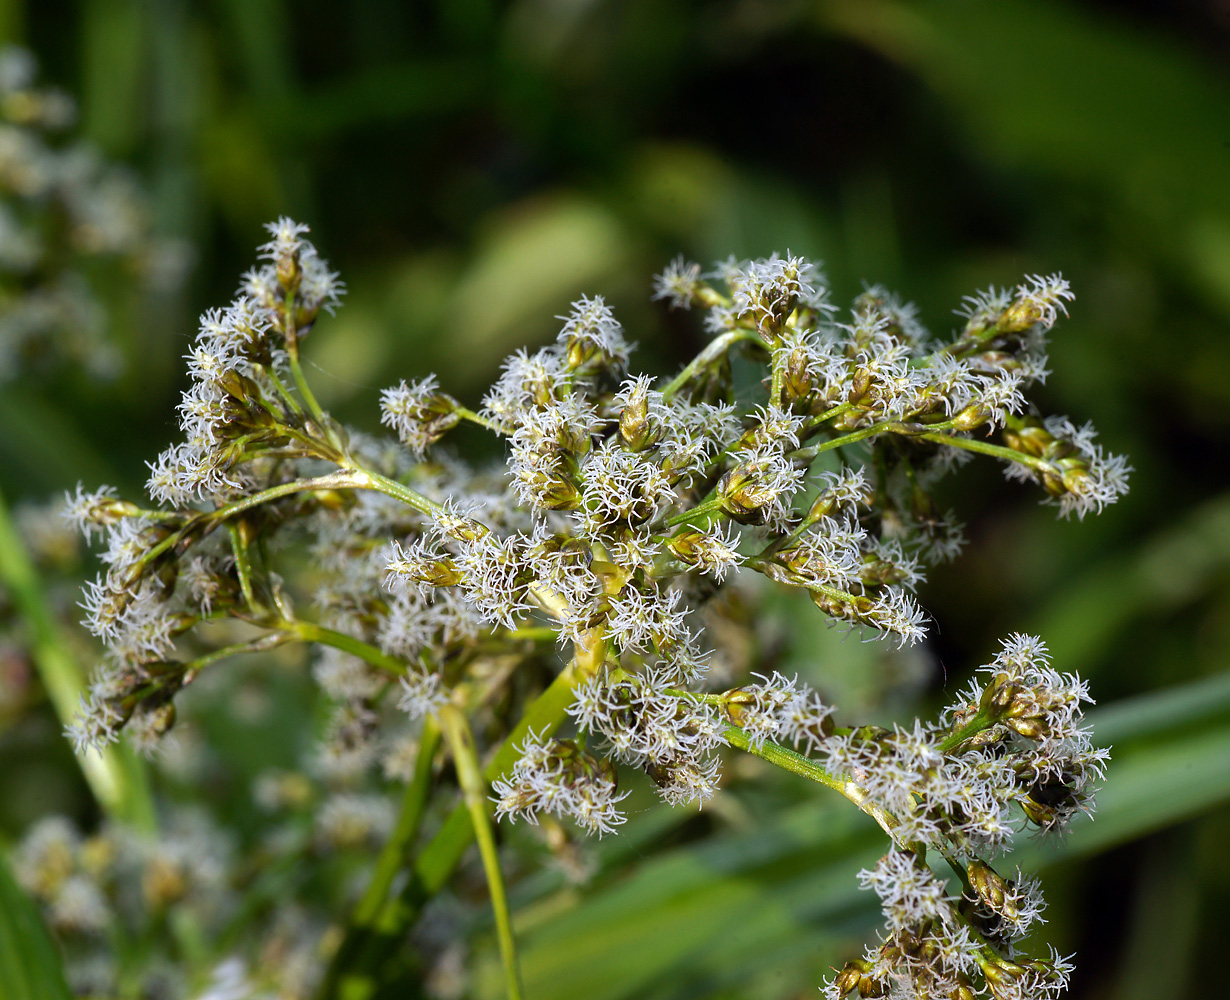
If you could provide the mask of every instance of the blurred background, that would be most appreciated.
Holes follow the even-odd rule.
[[[126,262],[84,268],[116,355],[108,377],[83,364],[39,365],[0,385],[0,490],[17,509],[85,481],[139,492],[148,461],[168,442],[196,314],[228,300],[268,221],[284,213],[303,221],[350,289],[341,310],[306,342],[309,373],[325,406],[354,425],[375,429],[380,387],[431,371],[471,406],[513,348],[554,339],[558,316],[579,293],[605,295],[640,346],[640,370],[670,373],[703,343],[696,325],[649,302],[650,277],[678,252],[703,262],[789,250],[823,260],[839,304],[878,281],[916,302],[933,334],[948,334],[962,294],[1061,270],[1078,296],[1055,333],[1042,409],[1094,421],[1107,448],[1132,456],[1132,493],[1099,517],[1065,523],[989,462],[973,463],[947,484],[944,498],[967,523],[970,545],[958,562],[935,572],[919,596],[937,623],[931,649],[899,672],[922,711],[944,700],[1011,630],[1041,633],[1061,668],[1086,675],[1100,704],[1099,733],[1119,747],[1100,817],[1062,849],[1032,849],[1051,902],[1046,938],[1077,957],[1074,997],[1178,997],[1197,987],[1203,955],[1221,956],[1230,843],[1230,482],[1230,6],[1220,0],[727,2],[559,0],[325,3],[320,0],[0,0],[0,39],[30,48],[42,76],[79,100],[78,133],[144,189],[143,216],[167,280],[141,282]],[[812,997],[818,978],[875,925],[873,901],[856,899],[850,863],[867,844],[808,806],[806,789],[778,809],[769,841],[732,806],[706,823],[603,848],[611,860],[585,890],[520,889],[526,972],[534,997]],[[50,710],[33,696],[30,711],[0,713],[0,827],[10,838],[50,811],[89,819],[92,807]],[[837,704],[875,713],[892,681],[858,642],[841,643],[804,608],[779,606],[788,664],[838,691]],[[21,652],[9,645],[2,666],[20,676]]]

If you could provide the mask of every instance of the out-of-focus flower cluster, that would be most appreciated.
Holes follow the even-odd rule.
[[[379,440],[341,426],[318,406],[299,364],[299,344],[343,289],[296,223],[281,219],[230,306],[207,313],[187,361],[194,381],[179,409],[184,438],[151,463],[150,505],[122,499],[106,488],[70,496],[70,518],[89,535],[102,534],[105,571],[86,593],[87,624],[110,648],[72,733],[80,748],[105,746],[126,729],[149,748],[174,724],[176,693],[223,657],[302,642],[318,647],[314,675],[337,703],[327,745],[335,767],[366,767],[383,752],[391,772],[433,774],[377,739],[387,695],[424,726],[463,713],[482,743],[508,751],[491,784],[497,814],[536,822],[546,812],[603,835],[621,825],[618,767],[642,768],[668,803],[705,803],[717,790],[725,747],[737,746],[839,790],[884,825],[894,849],[862,880],[884,900],[889,939],[829,984],[832,996],[1045,996],[1065,981],[1062,961],[1016,961],[1012,944],[1041,909],[1029,880],[1002,880],[984,858],[1004,850],[1022,822],[1053,832],[1087,808],[1105,759],[1078,725],[1084,684],[1053,669],[1039,641],[1013,636],[979,682],[935,724],[843,728],[811,687],[780,675],[718,680],[703,636],[720,634],[721,596],[756,574],[805,593],[833,623],[908,645],[924,639],[928,622],[914,595],[928,566],[960,552],[962,527],[930,497],[933,482],[978,452],[1005,463],[1011,475],[1038,483],[1063,514],[1098,512],[1126,490],[1127,465],[1066,419],[1036,414],[1025,394],[1046,375],[1045,337],[1073,295],[1059,276],[969,298],[953,337],[932,338],[910,307],[879,287],[867,289],[841,317],[816,266],[797,256],[720,264],[712,275],[680,259],[656,280],[656,296],[701,314],[712,341],[672,380],[630,373],[631,343],[601,297],[576,301],[551,346],[514,353],[476,411],[444,392],[432,375],[384,391],[381,418],[399,440]],[[505,466],[473,469],[440,447],[441,438],[464,420],[496,433],[507,448]],[[244,622],[247,637],[202,653],[194,643],[197,624],[222,617]],[[764,379],[749,392],[735,388],[734,359],[759,364]],[[936,855],[957,864],[961,885],[953,890],[926,865]],[[357,843],[355,815],[334,802],[337,838]],[[310,572],[286,551],[307,548]]]
[[[82,363],[94,374],[112,374],[120,359],[107,335],[106,314],[86,273],[92,260],[111,259],[156,290],[178,285],[187,261],[180,245],[153,237],[148,209],[137,183],[126,171],[105,161],[92,146],[68,137],[77,115],[73,101],[59,90],[38,85],[35,59],[27,50],[12,46],[0,49],[0,384],[29,368],[66,359]]]

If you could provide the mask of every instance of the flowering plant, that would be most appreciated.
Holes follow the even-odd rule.
[[[184,438],[150,464],[150,505],[79,487],[68,515],[88,536],[103,534],[105,570],[86,592],[87,624],[110,648],[70,734],[81,751],[103,748],[121,736],[150,751],[174,725],[176,694],[220,660],[298,642],[320,648],[313,673],[337,703],[324,754],[333,775],[362,772],[378,759],[408,784],[397,820],[353,798],[331,803],[330,839],[354,844],[381,837],[385,845],[359,902],[304,979],[325,996],[373,996],[389,952],[477,840],[490,894],[510,996],[520,995],[516,953],[491,816],[535,823],[563,818],[600,837],[623,824],[619,770],[641,768],[669,804],[703,803],[717,792],[725,748],[736,748],[838,792],[883,827],[889,850],[859,881],[882,900],[884,937],[823,986],[828,997],[1046,997],[1062,992],[1071,966],[1055,952],[1033,957],[1018,946],[1043,909],[1036,881],[992,867],[1022,823],[1051,835],[1088,810],[1107,757],[1080,725],[1085,683],[1054,668],[1040,639],[1014,634],[938,719],[884,727],[840,724],[835,709],[806,684],[773,671],[739,678],[703,635],[720,624],[726,594],[753,573],[804,592],[835,624],[910,645],[926,635],[927,618],[913,595],[926,566],[959,554],[962,529],[929,495],[933,482],[978,453],[1001,461],[1010,477],[1036,482],[1063,516],[1099,511],[1126,491],[1127,463],[1098,446],[1091,428],[1033,412],[1025,393],[1046,376],[1045,338],[1072,294],[1062,277],[1029,277],[1013,291],[990,290],[965,300],[963,326],[950,341],[932,339],[910,307],[879,286],[865,290],[842,319],[816,266],[797,256],[720,263],[710,275],[680,259],[655,280],[655,297],[702,315],[710,343],[670,381],[628,373],[632,344],[601,297],[576,301],[551,347],[514,354],[477,410],[466,408],[430,376],[384,390],[381,418],[399,440],[381,440],[343,427],[319,406],[300,364],[300,344],[344,290],[297,223],[280,219],[231,305],[205,314],[188,360],[192,383],[178,409]],[[506,466],[470,467],[438,445],[461,422],[477,424],[506,442]],[[451,755],[460,801],[425,845],[417,845],[439,760]],[[383,741],[392,698],[419,729],[414,743]],[[196,646],[220,620],[239,624],[233,642]]]

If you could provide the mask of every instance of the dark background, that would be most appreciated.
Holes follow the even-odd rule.
[[[1065,523],[987,461],[973,464],[947,485],[945,498],[969,524],[970,548],[954,565],[935,572],[920,596],[938,624],[924,697],[941,697],[1013,629],[1041,632],[1062,668],[1081,671],[1102,703],[1192,681],[1225,670],[1230,636],[1230,496],[1225,492],[1230,414],[1230,5],[1212,0],[1125,3],[1034,0],[891,2],[486,2],[67,0],[0,1],[0,35],[32,47],[48,79],[80,98],[82,133],[144,179],[158,231],[191,245],[195,260],[179,304],[127,311],[112,326],[127,367],[109,384],[70,370],[0,388],[0,487],[11,500],[37,500],[83,479],[139,490],[144,465],[168,440],[195,314],[228,299],[268,220],[285,213],[303,221],[351,289],[340,313],[313,333],[306,352],[322,403],[350,422],[375,428],[377,390],[398,379],[438,370],[444,385],[473,406],[509,350],[555,336],[557,316],[578,293],[605,294],[640,345],[641,370],[668,373],[702,343],[696,327],[648,302],[650,276],[679,251],[701,261],[789,250],[822,259],[841,303],[867,282],[883,282],[916,302],[933,333],[948,333],[962,294],[1060,269],[1078,295],[1056,332],[1042,408],[1096,423],[1106,447],[1132,456],[1132,494],[1098,518]],[[1181,996],[1202,981],[1201,956],[1220,958],[1230,812],[1225,806],[1047,873],[1053,940],[1078,956],[1077,996]],[[0,806],[11,829],[44,809],[12,798]]]

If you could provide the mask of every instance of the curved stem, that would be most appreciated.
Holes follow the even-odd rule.
[[[801,448],[789,453],[789,457],[801,460],[809,460],[822,453],[854,443],[879,434],[899,425],[899,421],[883,421],[812,446]]]
[[[444,507],[401,483],[361,466],[350,457],[344,466],[352,480],[351,487],[378,491],[401,501],[420,513],[437,520],[448,515]],[[484,534],[488,530],[475,522]]]
[[[872,799],[866,790],[855,782],[835,775],[808,758],[776,743],[767,740],[757,746],[753,744],[744,730],[731,724],[726,724],[724,734],[729,743],[745,751],[793,773],[810,779],[840,793],[878,823],[894,842],[898,842],[896,829],[899,824],[895,817]]]
[[[289,620],[276,623],[272,626],[288,632],[305,642],[312,642],[330,646],[359,657],[379,669],[396,676],[404,676],[409,669],[403,661],[387,654],[374,646],[344,633],[309,622],[298,620]]]

